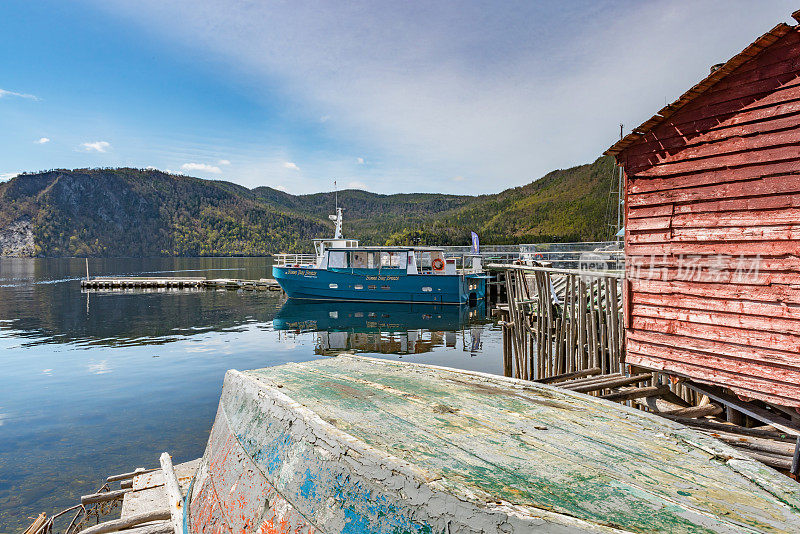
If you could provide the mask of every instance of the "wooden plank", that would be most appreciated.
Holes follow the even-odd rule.
[[[120,499],[127,493],[131,491],[131,489],[120,489],[81,496],[81,504],[84,505],[107,502]]]
[[[711,215],[729,212],[739,213],[760,210],[795,208],[800,207],[800,194],[791,194],[771,195],[737,198],[719,198],[682,204],[626,206],[626,221],[638,218],[659,217],[686,214],[707,214]]]
[[[626,270],[629,277],[644,269],[657,271],[666,268],[670,269],[681,268],[688,270],[692,268],[730,272],[742,271],[749,275],[749,271],[754,271],[753,275],[763,272],[770,273],[787,273],[797,272],[797,267],[800,263],[800,254],[772,256],[762,255],[744,255],[734,256],[717,253],[702,255],[698,254],[686,255],[676,255],[670,254],[654,256],[629,255],[626,259]]]
[[[639,218],[631,219],[626,226],[627,231],[666,230],[672,228],[732,228],[753,226],[766,224],[771,225],[790,225],[797,224],[800,219],[800,208],[785,208],[781,209],[757,210],[705,213],[681,214],[670,216]]]
[[[136,476],[150,472],[156,471],[156,469],[138,468],[132,472],[125,473],[111,476],[107,477],[106,481],[109,482],[121,481],[131,479]]]
[[[662,293],[669,294],[678,294],[699,297],[752,300],[766,302],[781,302],[790,305],[800,305],[800,290],[788,285],[775,285],[767,287],[755,285],[741,284],[734,285],[730,284],[698,283],[679,281],[665,281],[642,279],[631,279],[629,281],[634,293],[640,292],[654,294]]]
[[[724,405],[735,409],[753,418],[770,425],[783,432],[796,436],[800,436],[800,425],[784,419],[776,417],[774,413],[748,402],[744,402],[733,396],[710,387],[687,381],[686,386]]]
[[[599,374],[601,370],[598,366],[591,368],[570,372],[536,380],[536,382],[547,384],[554,384],[558,382],[566,381],[572,379],[585,377]]]
[[[622,373],[613,373],[611,374],[602,374],[595,376],[590,376],[566,380],[556,385],[559,387],[565,387],[591,384],[599,382],[603,382],[615,378],[620,378],[624,376]],[[596,369],[600,369],[598,366]]]
[[[800,274],[792,270],[771,271],[761,268],[761,259],[749,257],[736,257],[720,255],[720,265],[714,265],[715,259],[709,258],[702,264],[697,260],[701,256],[689,255],[675,264],[669,266],[665,263],[660,266],[658,264],[648,265],[648,258],[639,258],[643,260],[640,265],[633,256],[627,269],[631,279],[643,279],[653,281],[672,281],[720,286],[725,285],[736,286],[740,285],[767,290],[780,286],[792,288],[800,286]],[[722,262],[733,263],[739,263],[740,267],[732,269],[726,269],[721,266]]]
[[[795,443],[795,438],[789,434],[785,433],[780,433],[773,430],[766,430],[737,426],[729,423],[725,423],[703,419],[697,419],[685,418],[664,414],[659,414],[662,416],[685,425],[699,428],[710,433],[719,432],[723,432],[732,435],[755,437],[790,443]]]
[[[663,412],[668,415],[679,417],[696,418],[717,415],[723,412],[722,408],[716,405],[710,404],[702,406],[692,406]]]
[[[751,437],[745,437],[741,435],[718,432],[707,431],[708,434],[726,443],[740,448],[785,456],[791,458],[794,452],[795,447],[794,443],[788,443],[766,439]]]
[[[23,534],[39,534],[42,529],[47,521],[47,517],[45,513],[40,513],[30,526],[26,528]]]
[[[722,311],[702,311],[692,308],[680,308],[666,306],[637,304],[634,302],[633,313],[637,316],[659,319],[673,320],[710,325],[717,325],[734,328],[748,329],[785,334],[796,335],[800,330],[800,319],[787,319],[743,313],[726,313]]]
[[[747,241],[739,242],[674,242],[640,243],[631,242],[629,238],[626,249],[631,256],[639,256],[683,255],[687,256],[702,255],[718,255],[754,257],[761,255],[767,256],[794,255],[800,245],[799,241],[765,241],[751,242]]]
[[[170,520],[175,534],[183,534],[184,520],[184,508],[183,497],[178,480],[176,476],[170,455],[164,451],[159,459],[163,473],[165,490],[171,518]]]
[[[104,522],[82,530],[79,534],[105,534],[119,531],[127,529],[149,522],[170,519],[170,511],[166,509],[161,510],[156,510],[141,514]],[[126,530],[126,533],[130,531]]]
[[[775,224],[768,220],[762,220],[760,226],[747,226],[714,228],[708,227],[675,227],[665,231],[660,230],[632,231],[630,237],[630,243],[634,244],[641,243],[657,243],[666,241],[691,243],[692,242],[706,243],[710,241],[723,243],[748,242],[784,240],[793,241],[800,241],[800,224]]]
[[[607,400],[620,402],[635,399],[659,396],[670,390],[669,385],[660,385],[656,386],[649,386],[633,388],[603,395],[600,397]]]
[[[571,391],[582,393],[597,391],[605,389],[609,389],[622,386],[648,381],[653,377],[648,373],[624,377],[616,378],[580,385],[576,385],[560,386]]]
[[[744,451],[751,458],[771,467],[779,469],[787,470],[791,469],[792,461],[784,457],[772,455],[766,453],[748,450]]]

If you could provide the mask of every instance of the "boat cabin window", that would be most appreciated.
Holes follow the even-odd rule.
[[[329,251],[328,266],[330,268],[348,268],[348,253],[345,251]]]
[[[415,251],[417,262],[417,268],[419,272],[429,272],[433,270],[433,262],[438,259],[442,261],[441,265],[444,265],[444,254],[440,251]]]
[[[407,261],[408,252],[404,251],[381,251],[380,256],[381,268],[406,268],[408,260]]]
[[[377,260],[376,255],[377,253],[369,251],[353,251],[351,258],[351,267],[359,269],[373,269],[377,267]]]

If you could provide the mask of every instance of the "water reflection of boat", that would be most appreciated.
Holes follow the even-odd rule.
[[[485,313],[482,307],[389,303],[310,301],[298,301],[289,299],[283,306],[273,321],[273,328],[280,331],[317,332],[316,354],[335,354],[348,350],[363,352],[394,354],[408,354],[428,352],[438,346],[455,347],[457,337],[471,324],[477,324],[485,320]],[[464,346],[472,349],[479,344],[479,333],[470,331],[470,339],[464,341]]]

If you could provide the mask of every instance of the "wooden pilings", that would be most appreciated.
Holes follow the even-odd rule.
[[[622,317],[620,273],[603,273],[524,266],[504,266],[505,283],[508,300],[508,321],[504,331],[504,345],[512,354],[504,354],[504,368],[509,360],[514,365],[510,375],[516,378],[535,380],[598,367],[602,374],[621,372],[624,359],[624,331]]]

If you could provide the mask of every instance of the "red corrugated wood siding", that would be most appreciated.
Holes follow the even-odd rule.
[[[617,155],[626,172],[626,244],[630,280],[626,290],[627,362],[632,364],[662,370],[730,388],[740,395],[788,406],[800,406],[800,34],[794,29]],[[752,270],[752,262],[758,262],[758,271]]]

